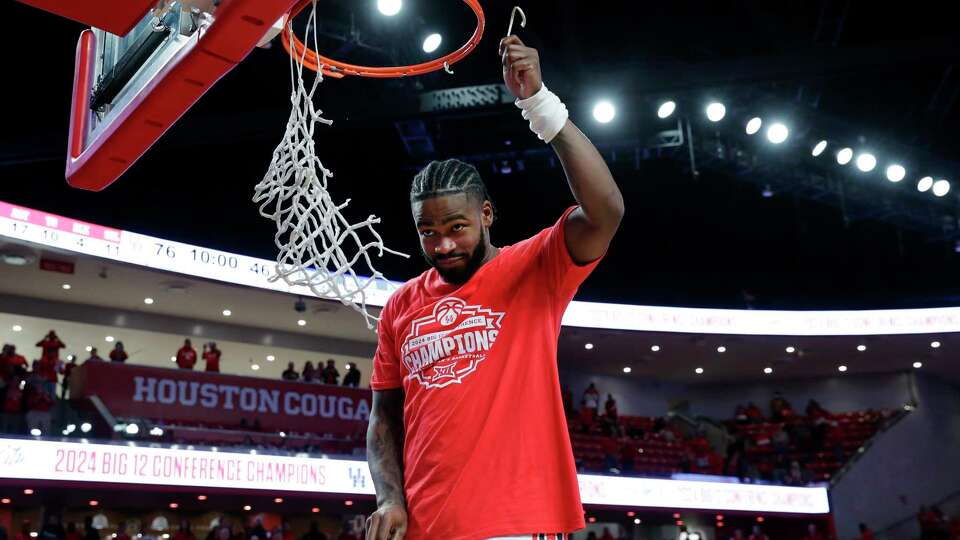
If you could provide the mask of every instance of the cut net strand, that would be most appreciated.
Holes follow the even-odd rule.
[[[410,256],[385,247],[382,238],[373,226],[382,221],[373,214],[358,223],[350,223],[343,213],[350,202],[349,198],[339,204],[335,204],[327,189],[328,181],[334,174],[322,164],[316,153],[315,130],[317,124],[331,125],[332,121],[322,117],[322,111],[316,108],[313,100],[316,89],[323,78],[322,72],[314,73],[309,88],[304,78],[304,55],[291,55],[291,112],[282,141],[276,148],[266,174],[256,187],[253,201],[258,204],[260,214],[276,223],[275,244],[279,250],[274,275],[270,276],[270,281],[282,280],[290,286],[306,286],[318,297],[337,300],[362,314],[370,330],[379,319],[368,312],[367,289],[379,280],[387,281],[383,274],[375,269],[372,262],[372,253],[381,258],[384,252],[405,257]],[[313,0],[305,36],[317,45],[316,0]],[[370,271],[370,277],[358,276],[353,267],[362,261]],[[287,19],[284,31],[293,36],[292,20]],[[362,240],[361,234],[372,236],[370,240]]]

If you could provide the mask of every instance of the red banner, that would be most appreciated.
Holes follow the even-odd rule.
[[[167,423],[193,423],[237,428],[243,422],[249,427],[258,419],[260,429],[266,432],[330,433],[341,435],[351,435],[363,431],[368,420],[372,394],[370,390],[330,385],[304,383],[174,369],[157,368],[104,362],[87,362],[73,372],[70,383],[71,398],[99,397],[114,416],[161,420]]]

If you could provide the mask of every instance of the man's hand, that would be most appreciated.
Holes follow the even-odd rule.
[[[512,35],[502,39],[499,46],[499,52],[501,56],[504,82],[513,95],[519,99],[527,99],[539,91],[542,85],[542,78],[539,60],[539,55],[536,49],[525,46],[517,36]]]
[[[408,519],[407,512],[403,506],[391,503],[387,503],[379,507],[371,516],[367,518],[365,526],[365,540],[402,540],[406,534]]]

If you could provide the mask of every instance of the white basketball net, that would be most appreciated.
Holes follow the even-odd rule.
[[[274,151],[271,163],[262,181],[257,184],[253,201],[259,205],[260,215],[276,221],[275,243],[279,249],[275,275],[269,277],[270,281],[282,280],[292,286],[306,286],[318,297],[337,300],[361,313],[371,330],[378,318],[368,313],[366,290],[378,280],[387,280],[372,264],[371,253],[375,251],[378,258],[386,252],[405,257],[409,255],[385,248],[381,237],[374,228],[382,220],[373,215],[353,225],[342,214],[351,199],[337,205],[327,191],[327,182],[334,174],[325,168],[316,154],[314,132],[317,123],[332,124],[314,105],[313,96],[323,76],[318,71],[308,89],[304,77],[304,56],[291,57],[292,108],[283,139]],[[314,51],[317,47],[316,20],[316,0],[314,0],[306,31],[307,39],[312,39]],[[353,267],[362,259],[371,273],[370,277],[357,276]],[[365,228],[373,238],[367,242],[359,237]],[[287,22],[284,30],[293,34],[292,21]]]

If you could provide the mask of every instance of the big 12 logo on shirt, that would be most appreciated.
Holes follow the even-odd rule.
[[[411,377],[419,382],[424,388],[441,388],[454,383],[461,383],[466,376],[475,371],[480,363],[484,360],[499,334],[504,313],[476,305],[467,305],[465,301],[454,297],[447,297],[437,302],[430,314],[412,321],[410,330],[404,339],[401,348],[402,360]]]

